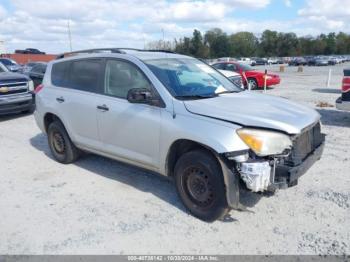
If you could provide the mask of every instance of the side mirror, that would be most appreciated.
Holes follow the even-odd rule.
[[[127,99],[130,103],[136,103],[151,104],[153,96],[152,95],[151,91],[145,88],[136,88],[128,90]]]

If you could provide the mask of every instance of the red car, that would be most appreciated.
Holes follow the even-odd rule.
[[[251,86],[252,89],[263,88],[264,86],[264,79],[265,73],[263,72],[256,71],[256,69],[246,64],[236,62],[232,61],[234,62],[221,62],[213,64],[212,66],[217,69],[224,70],[233,71],[238,73],[241,74],[245,87],[247,87],[247,82],[245,78],[246,77]],[[281,80],[279,76],[274,74],[267,74],[267,78],[266,82],[268,87],[270,86],[279,84]]]

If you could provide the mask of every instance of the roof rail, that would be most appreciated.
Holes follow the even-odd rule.
[[[144,52],[158,52],[171,53],[175,53],[175,52],[168,50],[160,50],[152,49],[148,50],[144,49],[126,48],[98,48],[96,49],[91,49],[81,50],[70,52],[63,53],[57,56],[56,59],[60,59],[71,56],[76,55],[82,54],[101,53],[109,52],[112,53],[126,54],[126,52],[122,50],[128,50]]]
[[[148,50],[141,50],[139,51],[150,52],[158,52],[171,53],[176,54],[176,52],[169,50],[160,50],[154,49],[150,49]]]
[[[96,49],[92,49],[80,50],[71,52],[67,52],[59,55],[55,58],[58,59],[60,59],[74,55],[84,54],[99,53],[109,52],[108,51],[111,53],[126,53],[118,48],[98,48]]]

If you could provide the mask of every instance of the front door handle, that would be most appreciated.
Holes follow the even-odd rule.
[[[59,97],[55,99],[57,100],[56,101],[60,103],[63,103],[65,101],[63,97]]]
[[[104,112],[107,111],[109,111],[109,108],[104,104],[102,105],[98,105],[97,108],[98,109]]]

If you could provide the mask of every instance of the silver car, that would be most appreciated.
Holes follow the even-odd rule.
[[[82,151],[91,152],[153,171],[173,179],[182,202],[194,216],[206,221],[213,221],[222,217],[231,209],[242,209],[239,199],[239,188],[243,187],[254,192],[274,191],[279,188],[286,188],[297,184],[298,178],[308,170],[321,156],[325,139],[320,129],[320,116],[316,111],[286,99],[244,91],[219,72],[201,61],[194,58],[169,52],[121,49],[87,50],[63,55],[58,59],[49,63],[42,85],[36,89],[36,105],[35,117],[38,125],[48,138],[48,144],[55,159],[64,164],[72,163],[78,159]]]

